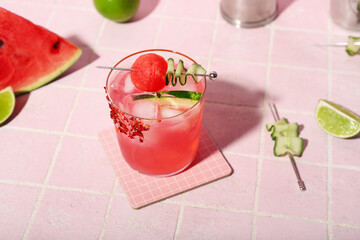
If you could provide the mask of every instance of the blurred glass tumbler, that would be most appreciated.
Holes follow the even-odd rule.
[[[360,21],[359,0],[331,0],[331,4],[330,8],[331,16],[334,22],[340,26],[349,29],[356,30],[360,30]]]
[[[220,7],[223,18],[228,22],[236,27],[242,27],[247,28],[260,27],[265,25],[269,23],[276,17],[277,13],[277,4],[276,0],[221,0]]]

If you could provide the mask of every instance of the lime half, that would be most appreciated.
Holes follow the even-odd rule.
[[[352,137],[356,135],[360,132],[360,117],[354,113],[347,109],[332,102],[325,100],[319,100],[318,104],[316,108],[316,119],[320,127],[327,133],[334,136],[341,138],[348,138]]]
[[[15,97],[13,91],[13,90],[10,86],[0,91],[0,124],[1,124],[7,120],[13,112],[15,104]]]

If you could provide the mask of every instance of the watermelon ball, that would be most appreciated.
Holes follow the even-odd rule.
[[[139,56],[135,61],[132,66],[133,71],[131,71],[131,80],[134,86],[139,90],[147,92],[155,92],[159,91],[165,87],[166,83],[167,61],[163,57],[153,53],[150,53]]]

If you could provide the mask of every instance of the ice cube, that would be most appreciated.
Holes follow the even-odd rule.
[[[131,114],[132,114],[138,117],[155,119],[157,115],[157,105],[155,100],[154,102],[154,98],[150,98],[152,99],[146,99],[133,101],[132,109]]]
[[[167,118],[175,116],[181,114],[183,111],[176,109],[166,108],[162,107],[164,108],[161,108],[160,112],[161,118]]]
[[[123,72],[119,72],[114,78],[111,83],[111,89],[118,92],[119,93],[132,93],[139,92],[135,87],[132,82],[130,76],[130,74],[131,73],[122,71]]]

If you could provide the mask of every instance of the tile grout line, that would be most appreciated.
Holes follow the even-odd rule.
[[[216,37],[218,30],[219,23],[220,19],[220,11],[219,8],[216,14],[216,18],[215,20],[213,32],[211,42],[210,49],[208,55],[208,59],[207,64],[208,70],[211,67],[211,63],[213,59],[214,51],[214,47],[216,39]]]
[[[115,174],[115,178],[112,191],[110,196],[109,201],[107,205],[106,212],[103,221],[102,227],[100,231],[98,239],[103,239],[106,230],[105,230],[110,213],[112,207],[116,189],[118,185],[118,180]],[[96,49],[99,44],[100,40],[103,34],[104,30],[106,26],[107,20],[104,18],[99,30],[98,34],[95,41],[95,47]],[[81,87],[83,87],[85,80],[84,80],[81,85]],[[88,72],[84,75],[87,77]],[[90,55],[92,57],[94,53]]]
[[[261,175],[262,168],[264,156],[265,129],[266,128],[261,128],[260,139],[259,150],[259,154],[257,168],[257,177],[255,191],[254,200],[253,213],[252,226],[251,239],[256,240],[257,228],[258,207],[260,191]],[[266,77],[264,92],[264,96],[262,113],[262,117],[261,126],[265,124],[266,115],[267,111],[266,110],[268,94],[269,83],[270,79],[271,67],[271,57],[274,39],[275,32],[273,23],[271,23],[270,28],[270,39],[269,44],[267,64]]]
[[[22,238],[23,240],[27,239],[33,223],[34,223],[37,212],[39,211],[42,200],[45,193],[46,187],[44,186],[43,185],[33,208],[33,210],[29,220],[24,231]],[[46,183],[47,177],[50,170],[52,164],[58,153],[59,152],[62,141],[62,137],[60,137],[53,156],[49,167],[47,173],[43,182],[43,184]],[[57,1],[52,5],[52,10],[46,24],[45,25],[46,28],[50,28],[49,27],[55,14],[57,7],[59,3],[59,0],[55,0]]]
[[[55,0],[57,1],[53,4],[51,4],[52,10],[47,20],[47,24],[46,22],[45,26],[48,30],[49,28],[49,27],[54,17],[56,11],[59,4],[59,0]]]
[[[34,206],[29,220],[24,231],[24,233],[22,237],[23,240],[28,238],[29,233],[33,224],[35,220],[35,218],[40,207],[42,199],[43,199],[45,192],[45,186],[42,186],[39,194]],[[46,28],[49,28],[51,22],[54,17],[57,7],[59,3],[59,0],[55,0],[57,1],[55,3],[51,5],[52,9],[50,14],[45,25]],[[61,136],[57,145],[53,156],[49,167],[48,172],[46,175],[43,183],[45,183],[48,174],[51,167],[51,165],[59,150],[60,148],[61,138]]]
[[[164,16],[165,15],[161,14],[160,19],[159,25],[158,25],[156,33],[152,47],[155,49],[157,45],[159,36],[161,31],[162,31],[164,20]],[[162,9],[161,10],[162,14],[165,11],[168,6],[167,1],[166,1]]]
[[[181,225],[183,220],[183,217],[185,209],[185,197],[187,193],[186,192],[182,194],[181,202],[175,204],[179,206],[179,211],[177,220],[175,230],[173,239],[176,240],[178,239],[180,232]]]
[[[328,239],[331,240],[334,238],[333,231],[332,210],[332,183],[333,185],[332,176],[332,153],[331,155],[332,149],[332,138],[329,134],[327,137],[327,158],[328,162],[327,171],[327,195],[328,199],[327,208],[327,229]],[[331,48],[328,48],[328,66],[327,85],[328,89],[327,90],[329,99],[332,99],[332,90],[331,92],[332,86],[332,55]],[[328,42],[331,42],[332,38],[331,37],[332,30],[331,23],[331,18],[329,17],[328,21],[329,27]]]
[[[48,169],[47,173],[43,182],[43,185],[39,194],[39,196],[36,202],[32,213],[27,225],[22,239],[25,240],[27,239],[33,223],[34,223],[37,214],[40,208],[45,192],[47,188],[47,184],[49,180],[56,162],[56,160],[58,156],[62,146],[63,141],[71,120],[72,116],[77,105],[77,103],[81,93],[81,88],[83,85],[85,81],[87,73],[88,68],[87,66],[84,72],[81,77],[81,80],[80,87],[77,91],[77,93],[74,100],[72,108],[65,123],[62,133],[60,135],[59,141],[57,145],[53,156]],[[53,16],[59,1],[59,0],[57,0],[52,14]],[[91,54],[87,59],[88,63],[89,63],[92,56]],[[50,17],[49,22],[52,21]]]
[[[109,217],[111,209],[113,205],[113,200],[115,196],[115,192],[117,188],[118,184],[118,179],[116,176],[113,185],[113,187],[109,200],[106,210],[103,223],[101,230],[99,234],[99,240],[103,239],[105,232],[106,227]]]

